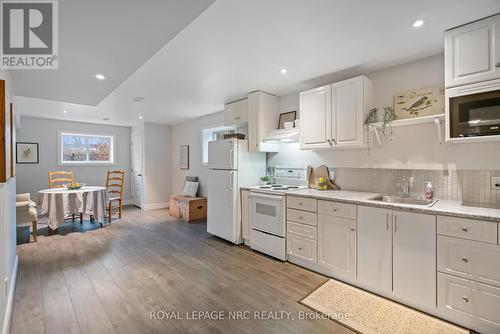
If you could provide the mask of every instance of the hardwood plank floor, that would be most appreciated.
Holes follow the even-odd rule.
[[[172,219],[165,210],[144,212],[134,208],[126,208],[122,219],[100,229],[86,221],[82,226],[77,222],[65,226],[64,235],[40,236],[38,242],[18,245],[19,269],[12,321],[11,333],[186,333],[196,332],[209,333],[354,333],[331,320],[299,320],[299,312],[313,312],[297,302],[324,282],[326,278],[291,264],[280,262],[240,246],[235,246],[208,234],[204,223],[189,224]],[[222,311],[226,318],[229,311],[249,311],[250,319],[202,320],[185,319],[192,311]],[[296,319],[256,320],[253,311],[288,311]],[[180,319],[150,319],[151,311],[174,311]]]

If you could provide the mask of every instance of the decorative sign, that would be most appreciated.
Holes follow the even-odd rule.
[[[16,164],[39,164],[39,156],[38,143],[16,142]]]
[[[180,169],[189,169],[189,145],[181,145],[180,148],[179,165]]]
[[[396,95],[394,98],[395,119],[404,119],[427,116],[444,113],[444,103],[445,91],[443,87],[430,88],[420,89]]]

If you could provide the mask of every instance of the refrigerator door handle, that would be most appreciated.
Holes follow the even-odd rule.
[[[234,151],[232,148],[229,153],[229,157],[230,161],[229,160],[230,169],[233,169],[234,168],[233,164],[234,156]]]
[[[232,170],[229,174],[230,181],[229,184],[229,189],[231,197],[230,206],[231,208],[233,205],[233,200],[232,202],[233,194],[233,176],[234,172]]]

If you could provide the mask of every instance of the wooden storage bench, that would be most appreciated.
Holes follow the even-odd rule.
[[[207,197],[191,197],[179,195],[171,195],[169,201],[169,208],[171,216],[189,222],[207,219]]]

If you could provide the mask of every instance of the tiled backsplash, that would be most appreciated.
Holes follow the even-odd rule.
[[[434,189],[434,197],[449,200],[459,200],[469,202],[491,204],[500,204],[500,190],[491,190],[491,176],[500,176],[500,170],[458,170],[454,171],[389,169],[357,168],[331,168],[335,173],[336,183],[344,190],[368,191],[395,194],[400,194],[402,189],[396,185],[403,179],[408,179],[413,175],[414,181],[411,191],[411,195],[420,197],[424,195],[425,181],[431,181]]]

